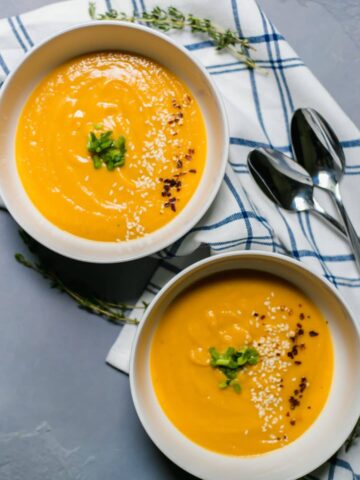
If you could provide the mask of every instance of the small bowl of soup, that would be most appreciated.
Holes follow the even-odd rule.
[[[11,214],[28,233],[44,245],[59,253],[76,259],[95,262],[119,262],[146,256],[167,247],[191,229],[207,210],[219,189],[226,165],[228,149],[228,133],[223,104],[207,72],[188,52],[163,34],[142,26],[117,22],[91,22],[60,33],[34,48],[5,82],[0,101],[0,186],[1,194]]]
[[[220,255],[200,261],[179,274],[161,290],[148,309],[135,338],[130,369],[131,391],[138,416],[148,434],[163,453],[186,471],[206,480],[234,480],[240,478],[256,480],[287,480],[299,478],[317,468],[338,450],[352,430],[360,414],[360,340],[358,327],[346,305],[333,287],[310,269],[294,259],[273,253],[241,252]]]

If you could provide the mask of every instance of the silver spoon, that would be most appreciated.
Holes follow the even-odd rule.
[[[313,196],[313,183],[307,172],[298,164],[282,153],[271,149],[265,148],[252,150],[248,156],[248,164],[250,172],[258,185],[266,196],[278,205],[287,210],[298,212],[305,211],[312,211],[316,213],[328,222],[342,234],[346,236],[343,226],[323,209]]]
[[[358,268],[360,268],[360,241],[355,229],[353,226],[342,201],[339,184],[344,172],[345,166],[345,158],[343,150],[339,141],[334,132],[324,118],[314,110],[309,108],[303,108],[296,111],[293,116],[291,123],[291,134],[293,149],[297,162],[305,168],[311,177],[314,185],[328,191],[332,197],[342,218],[348,237],[350,241]]]

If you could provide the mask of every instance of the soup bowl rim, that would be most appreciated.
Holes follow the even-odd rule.
[[[332,430],[336,439],[327,440],[319,449],[309,447],[307,456],[301,458],[300,462],[296,455],[304,451],[304,445],[297,447],[304,436],[315,429],[328,401],[315,420],[303,434],[287,446],[260,455],[238,456],[226,455],[206,449],[190,440],[175,427],[162,409],[156,395],[151,381],[150,362],[147,355],[143,375],[151,385],[151,392],[161,416],[161,421],[155,429],[149,422],[149,413],[144,406],[141,390],[139,368],[137,364],[140,344],[146,342],[150,346],[155,327],[151,334],[143,332],[153,313],[166,299],[168,292],[172,290],[171,299],[197,280],[190,280],[202,268],[205,273],[200,278],[206,278],[211,274],[223,271],[208,271],[213,265],[220,264],[227,259],[241,261],[241,259],[256,260],[260,259],[266,262],[281,262],[285,268],[297,267],[301,275],[313,277],[314,285],[319,285],[318,290],[323,286],[343,311],[349,325],[354,329],[357,355],[360,359],[360,328],[349,308],[339,293],[331,283],[322,277],[312,268],[293,258],[277,253],[262,251],[239,251],[218,254],[196,262],[175,275],[157,294],[147,308],[142,320],[137,328],[132,346],[130,362],[130,383],[131,393],[136,412],[147,434],[162,452],[176,464],[186,471],[205,480],[216,480],[220,476],[225,480],[235,480],[242,473],[242,469],[249,466],[253,469],[251,476],[252,480],[294,480],[307,474],[326,462],[344,443],[352,431],[360,415],[360,402],[354,404],[346,419],[346,425],[339,429],[335,421]],[[268,465],[270,470],[257,474],[256,470],[261,461],[263,467]],[[353,395],[360,400],[360,385],[353,390]],[[167,443],[159,433],[162,430],[166,432]],[[226,468],[226,472],[217,469],[218,464]],[[333,382],[329,391],[329,398],[334,387]],[[169,447],[170,442],[176,445],[176,449]],[[198,458],[198,462],[193,462],[193,454]],[[342,412],[333,412],[334,418]],[[274,471],[274,462],[278,464]],[[290,446],[292,453],[287,453]],[[242,269],[235,266],[234,270]],[[257,271],[261,271],[260,267],[255,269]]]
[[[156,31],[146,26],[120,21],[102,20],[97,21],[93,20],[71,26],[52,35],[37,44],[27,52],[19,63],[7,76],[2,86],[0,98],[0,126],[6,124],[7,111],[1,113],[8,91],[14,82],[24,81],[27,86],[33,80],[21,78],[21,68],[27,62],[33,62],[33,57],[50,44],[81,30],[95,32],[97,28],[113,28],[133,30],[147,35],[150,40],[158,39],[169,46],[176,58],[186,57],[193,72],[201,75],[208,89],[210,96],[208,102],[213,102],[216,117],[221,128],[219,132],[220,143],[222,147],[217,175],[213,181],[212,188],[206,189],[206,199],[190,215],[186,213],[191,199],[180,213],[171,221],[143,237],[134,240],[118,242],[112,242],[92,240],[76,235],[61,229],[43,216],[30,200],[20,179],[23,197],[7,193],[0,174],[0,195],[6,207],[17,222],[34,238],[41,244],[57,253],[76,260],[98,263],[115,263],[135,260],[158,252],[179,240],[183,236],[198,222],[210,207],[220,188],[226,169],[229,146],[229,129],[223,100],[217,87],[203,65],[184,47],[171,38],[160,31]],[[93,35],[87,51],[82,54],[101,51],[97,45],[97,35]],[[27,208],[32,208],[32,218],[24,222],[24,217],[21,213],[21,205],[26,203]],[[181,214],[183,221],[168,236],[166,228],[175,223]],[[12,162],[16,165],[16,155],[13,147],[12,158],[4,160],[0,156],[0,173],[4,162]],[[201,184],[206,168],[206,164],[203,175],[193,195],[195,195]],[[131,52],[143,55],[142,50]],[[202,111],[203,116],[206,122],[206,113]],[[164,61],[164,67],[171,69]],[[118,50],[123,50],[123,46],[119,45]],[[64,63],[60,60],[55,66]],[[20,117],[20,112],[17,116],[17,122]]]

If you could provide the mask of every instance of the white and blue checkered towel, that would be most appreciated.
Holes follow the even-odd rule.
[[[200,255],[195,251],[199,245],[207,245],[213,254],[233,250],[259,249],[284,253],[293,256],[311,266],[339,289],[350,305],[355,315],[360,314],[360,278],[347,243],[317,218],[307,213],[296,214],[288,213],[271,204],[263,195],[249,176],[246,161],[248,152],[254,147],[272,147],[290,154],[289,122],[292,112],[299,107],[309,106],[315,108],[329,121],[342,142],[346,156],[346,173],[342,183],[344,199],[355,225],[360,228],[360,214],[357,184],[360,177],[360,136],[358,130],[312,74],[253,0],[224,0],[220,2],[205,0],[171,0],[171,4],[186,12],[213,18],[222,26],[234,29],[241,35],[248,37],[255,50],[252,55],[268,74],[263,75],[248,69],[228,53],[215,51],[212,42],[185,32],[175,32],[169,34],[187,48],[208,70],[223,96],[230,125],[230,157],[225,177],[219,193],[212,207],[196,227],[164,253],[158,269],[148,285],[142,299],[149,301],[165,282],[186,265],[193,263]],[[88,21],[87,0],[70,0],[18,16],[0,20],[0,82],[17,64],[31,47],[48,36],[77,23]],[[360,479],[360,443],[347,453],[342,451],[307,479],[341,480]],[[135,327],[125,326],[109,353],[107,362],[127,373],[131,344]],[[115,8],[128,12],[150,9],[156,5],[168,6],[168,0],[98,0],[97,5],[99,11]],[[322,194],[321,201],[331,212],[334,208]]]

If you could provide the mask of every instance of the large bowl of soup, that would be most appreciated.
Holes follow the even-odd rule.
[[[157,446],[174,462],[197,477],[208,480],[236,480],[240,478],[255,480],[290,480],[299,478],[317,468],[338,450],[352,430],[360,414],[360,343],[359,330],[350,312],[334,288],[326,281],[300,262],[278,254],[255,252],[241,252],[219,255],[199,262],[179,274],[162,289],[149,307],[135,338],[130,367],[131,390],[137,413],[146,431]]]
[[[30,235],[52,250],[75,259],[96,262],[113,262],[130,260],[154,253],[168,246],[190,230],[208,209],[220,186],[226,165],[228,150],[228,130],[222,102],[207,72],[187,51],[162,34],[141,26],[117,22],[91,22],[60,33],[33,49],[4,83],[0,100],[0,189],[4,202],[15,219]]]

